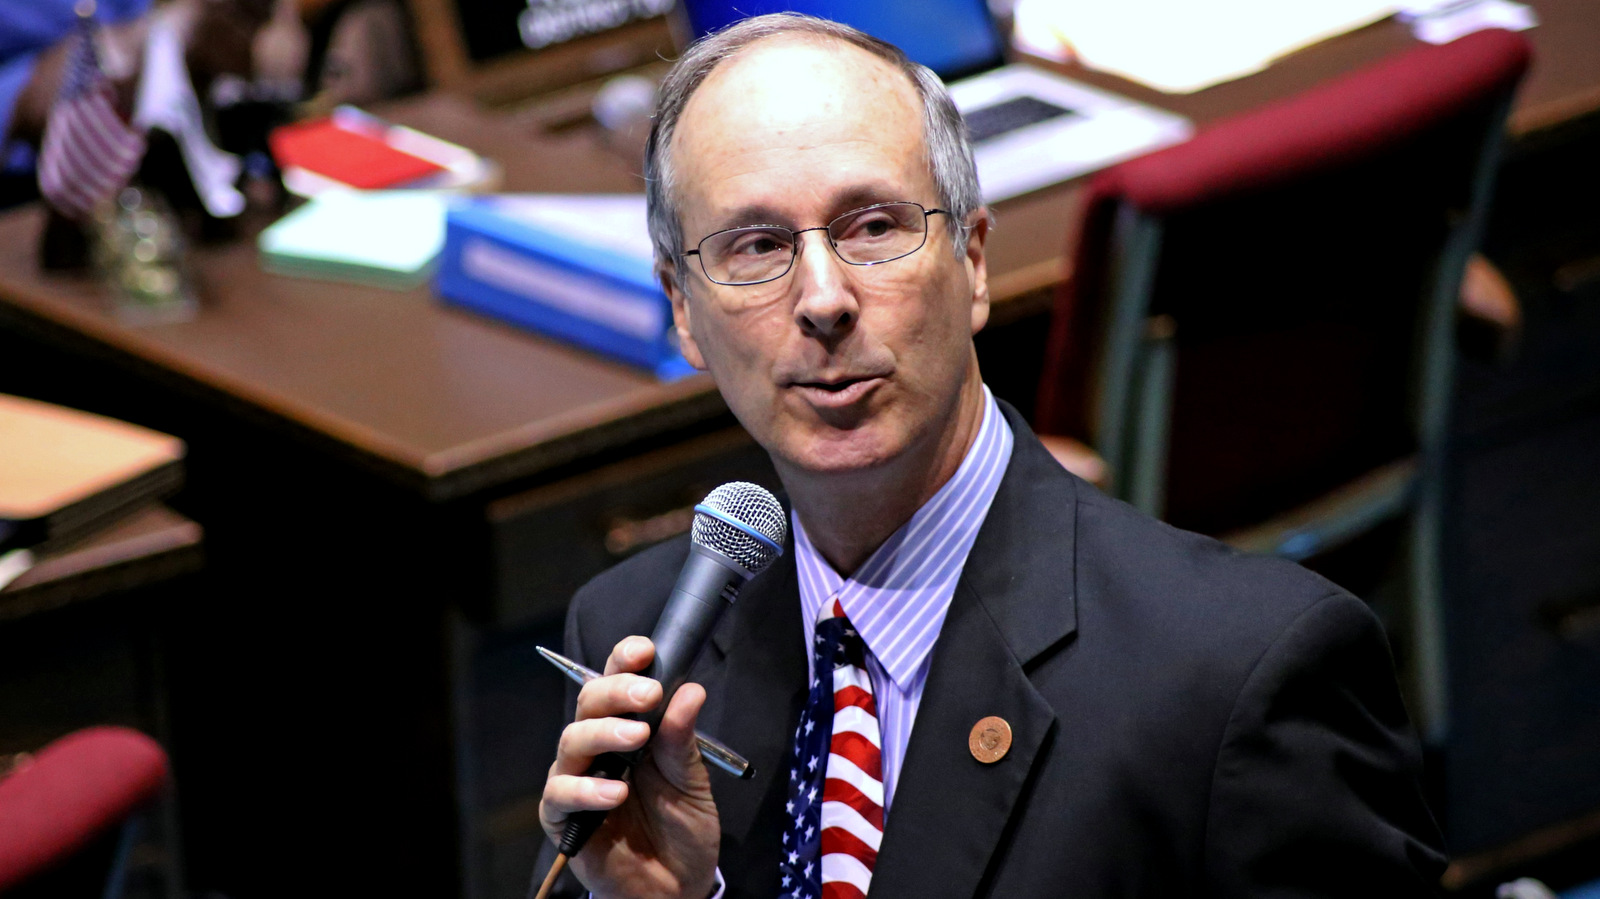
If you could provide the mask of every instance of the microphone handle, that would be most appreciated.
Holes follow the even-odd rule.
[[[657,706],[647,713],[618,716],[646,722],[652,740],[671,698],[687,679],[694,660],[724,611],[731,605],[750,573],[721,554],[692,543],[689,555],[653,633],[656,655],[647,675],[663,684],[663,697]],[[568,858],[573,858],[605,820],[609,810],[578,811],[569,816],[558,849]],[[645,747],[627,752],[610,752],[597,756],[585,776],[621,779],[643,757]]]

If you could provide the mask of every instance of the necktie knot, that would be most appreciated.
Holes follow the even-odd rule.
[[[823,678],[827,672],[845,665],[853,665],[865,671],[865,644],[859,633],[852,627],[838,599],[834,598],[824,605],[817,622],[814,654],[816,678]]]

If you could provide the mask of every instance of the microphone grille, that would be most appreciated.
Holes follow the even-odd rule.
[[[696,508],[691,537],[694,543],[723,554],[753,574],[762,570],[780,555],[787,535],[787,520],[781,505],[771,492],[755,484],[735,481],[724,484],[711,491]]]

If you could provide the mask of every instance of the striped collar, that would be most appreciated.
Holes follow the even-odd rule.
[[[1009,463],[1015,437],[985,384],[983,419],[976,437],[955,474],[862,564],[852,578],[842,578],[812,545],[796,513],[791,513],[801,603],[808,637],[824,603],[835,594],[874,657],[897,686],[905,690],[936,642],[965,561]]]

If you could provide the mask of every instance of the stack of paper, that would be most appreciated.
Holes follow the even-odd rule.
[[[440,193],[417,191],[345,191],[324,192],[263,231],[257,240],[263,267],[273,273],[348,281],[403,289],[424,283],[444,243],[446,197]]]
[[[1018,43],[1029,52],[1064,60],[1073,58],[1089,67],[1115,74],[1169,93],[1188,93],[1263,70],[1279,57],[1334,36],[1374,23],[1394,13],[1399,5],[1391,0],[1142,0],[1019,0],[1015,14]]]
[[[123,422],[23,398],[0,394],[0,587],[22,573],[38,554],[65,544],[179,488],[185,446],[179,439]]]
[[[1420,40],[1433,44],[1448,43],[1473,32],[1494,28],[1516,31],[1526,30],[1539,24],[1537,14],[1527,5],[1509,0],[1405,0],[1400,4],[1399,19],[1411,22],[1413,34]]]

